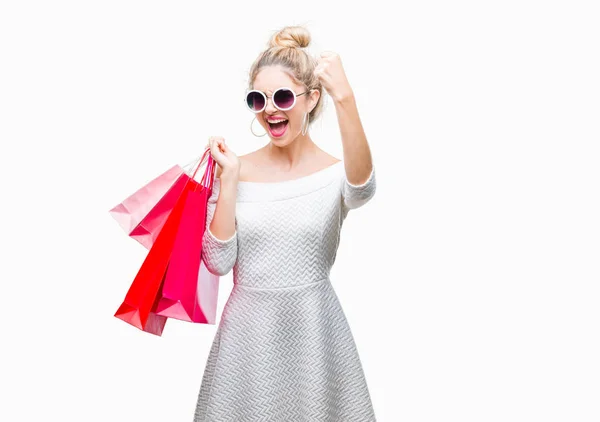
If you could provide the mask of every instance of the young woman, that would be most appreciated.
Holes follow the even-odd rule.
[[[255,61],[250,72],[250,86],[245,101],[261,125],[271,141],[260,149],[238,158],[220,136],[209,139],[211,153],[219,166],[208,208],[203,254],[205,265],[213,274],[223,275],[233,269],[234,287],[225,305],[206,365],[195,413],[194,422],[290,422],[294,421],[363,422],[376,421],[361,363],[352,334],[329,277],[339,243],[341,226],[349,211],[366,203],[375,194],[375,174],[370,151],[359,117],[353,94],[337,54],[327,53],[315,61],[303,49],[309,45],[310,35],[304,27],[285,27],[271,38],[269,46]],[[321,111],[323,88],[332,98],[336,109],[343,145],[343,160],[339,160],[320,149],[309,136],[308,128]]]

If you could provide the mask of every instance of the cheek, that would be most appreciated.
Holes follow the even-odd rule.
[[[288,115],[288,116],[290,120],[290,123],[295,126],[298,126],[302,124],[303,114],[302,112],[297,112],[293,113]]]

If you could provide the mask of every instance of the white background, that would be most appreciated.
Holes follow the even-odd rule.
[[[599,122],[600,110],[599,15],[590,1],[416,2],[241,2],[235,4],[193,1],[12,1],[0,5],[0,162],[2,190],[2,352],[0,420],[7,421],[191,421],[208,352],[217,327],[169,320],[162,338],[143,333],[113,316],[146,254],[143,248],[123,233],[107,211],[160,172],[198,156],[210,135],[222,135],[239,156],[256,149],[269,140],[250,135],[251,118],[242,101],[250,66],[273,32],[288,24],[304,24],[313,35],[312,53],[330,49],[340,54],[357,101],[377,169],[377,196],[346,219],[332,279],[355,336],[378,419],[383,422],[600,421],[599,283],[600,279]],[[342,147],[332,100],[311,130],[312,138],[325,150],[341,159]],[[231,273],[221,279],[218,315],[232,287]]]

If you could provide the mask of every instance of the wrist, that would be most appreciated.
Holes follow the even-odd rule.
[[[355,97],[353,91],[349,89],[333,97],[334,104],[338,105],[342,105],[353,102]]]
[[[220,178],[221,188],[221,190],[232,190],[237,189],[238,182],[239,178],[238,175],[232,174],[227,174],[223,173]]]
[[[235,169],[227,168],[223,168],[219,176],[222,181],[228,180],[226,181],[235,181],[237,184],[237,181],[239,177],[239,170]]]

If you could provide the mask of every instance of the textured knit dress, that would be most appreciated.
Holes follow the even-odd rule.
[[[347,181],[343,160],[305,177],[279,182],[261,182],[239,181],[237,191],[236,214],[236,231],[230,239],[218,240],[209,230],[219,193],[220,179],[215,179],[213,191],[208,203],[207,220],[203,248],[203,259],[208,271],[222,276],[233,269],[233,288],[224,307],[206,364],[195,411],[194,422],[370,422],[376,420],[363,370],[352,333],[329,277],[339,244],[342,224],[349,211],[365,204],[375,193],[375,169],[364,184],[352,185]]]

